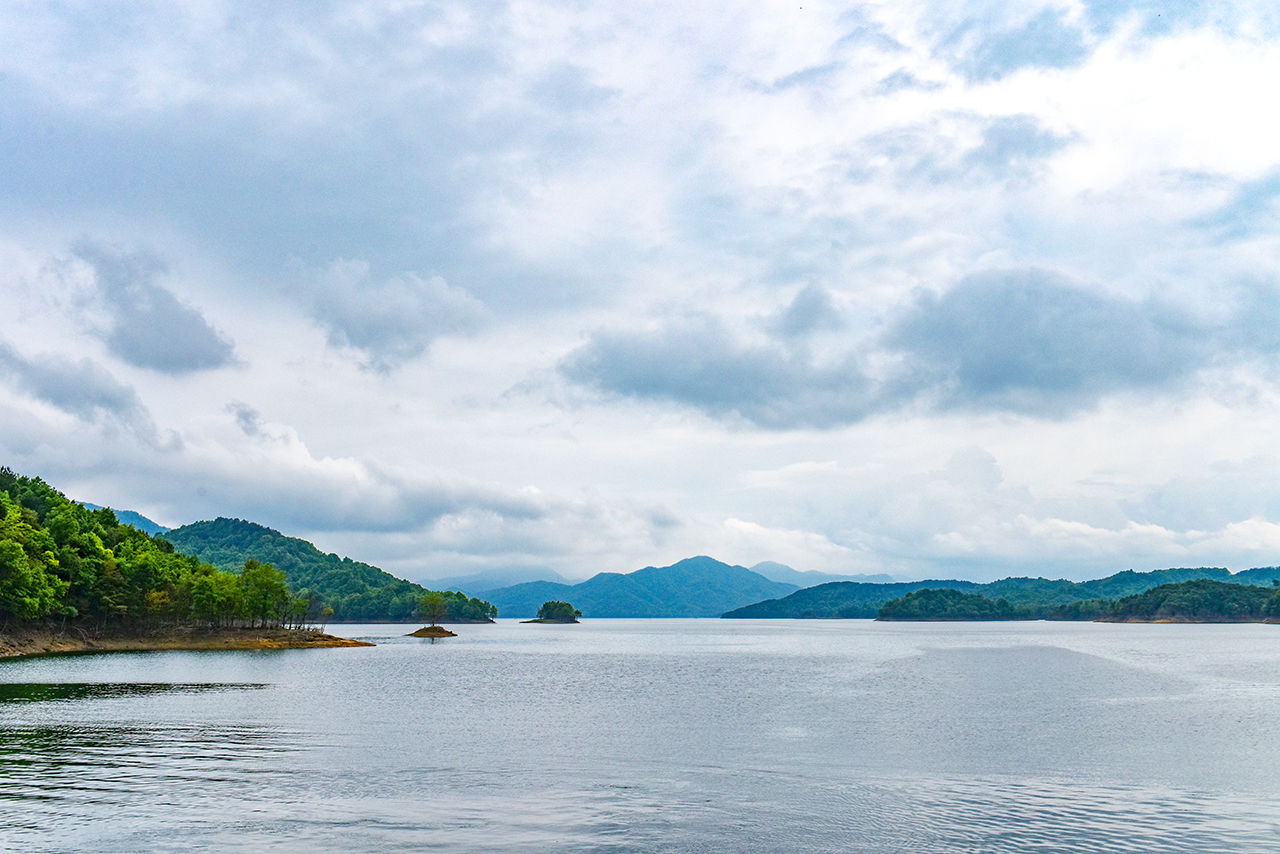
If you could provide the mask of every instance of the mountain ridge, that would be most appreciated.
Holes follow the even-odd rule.
[[[248,557],[271,564],[284,572],[289,583],[296,591],[309,590],[318,594],[333,611],[332,621],[386,620],[406,622],[416,621],[422,597],[430,591],[421,585],[397,577],[375,566],[330,553],[322,553],[313,543],[248,520],[219,517],[214,520],[195,522],[169,531],[162,536],[177,548],[217,567],[229,570],[238,569]]]
[[[532,581],[476,594],[496,605],[503,616],[518,617],[533,616],[544,601],[568,601],[587,617],[713,617],[752,601],[758,601],[759,594],[778,596],[796,591],[796,585],[772,581],[746,567],[730,565],[701,554],[664,567],[649,566],[629,573],[603,572],[575,585],[544,581]],[[721,607],[726,601],[739,603]]]
[[[1280,579],[1280,567],[1259,567],[1232,573],[1225,568],[1201,567],[1197,568],[1172,568],[1142,572],[1126,570],[1097,579],[1080,582],[1058,579],[1011,577],[984,583],[955,579],[937,579],[887,584],[871,584],[851,582],[833,582],[799,590],[784,597],[761,601],[725,612],[724,618],[775,618],[806,619],[875,618],[884,603],[921,589],[951,589],[969,593],[978,593],[991,599],[1004,598],[1012,605],[1062,605],[1097,599],[1117,599],[1144,592],[1164,584],[1203,578],[1241,584],[1266,585]]]

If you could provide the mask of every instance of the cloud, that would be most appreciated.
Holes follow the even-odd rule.
[[[1204,365],[1210,352],[1206,334],[1191,318],[1151,303],[1138,303],[1091,293],[1056,275],[1038,270],[987,273],[969,277],[941,296],[923,295],[889,331],[883,343],[908,360],[908,372],[898,380],[907,395],[925,395],[941,409],[963,408],[1059,415],[1093,403],[1109,391],[1164,385]]]
[[[803,291],[769,328],[779,340],[747,344],[714,319],[670,322],[655,330],[641,332],[601,331],[561,362],[561,374],[575,382],[626,397],[680,402],[717,417],[739,417],[768,429],[845,426],[875,414],[916,406],[936,411],[999,412],[1059,418],[1092,406],[1111,393],[1173,387],[1207,368],[1280,352],[1280,335],[1260,321],[1280,300],[1275,288],[1260,284],[1242,288],[1236,306],[1217,319],[1204,319],[1174,305],[1152,300],[1136,301],[1093,292],[1060,275],[1034,268],[972,274],[941,295],[924,294],[905,307],[881,332],[862,341],[847,341],[845,353],[820,363],[804,349],[786,346],[787,341],[833,315],[821,292]],[[874,378],[858,366],[873,361],[885,366]]]
[[[247,404],[239,401],[233,401],[227,405],[225,411],[233,415],[237,425],[244,434],[249,437],[257,436],[262,430],[263,420],[259,411]]]
[[[450,286],[439,276],[424,278],[412,273],[405,273],[379,282],[372,279],[368,262],[342,259],[330,263],[312,290],[312,314],[326,330],[330,345],[355,349],[364,355],[367,367],[380,371],[388,371],[423,354],[435,339],[443,336],[466,333],[477,329],[485,317],[484,305],[464,290]]]
[[[0,339],[0,373],[8,376],[18,388],[32,397],[86,422],[94,422],[105,418],[124,426],[150,444],[156,441],[156,428],[148,411],[133,388],[118,381],[110,373],[88,358],[73,361],[56,355],[44,355],[34,360],[25,358],[4,341]]]
[[[812,425],[826,426],[863,417],[867,403],[867,381],[851,362],[817,366],[810,357],[770,344],[751,344],[735,341],[729,330],[713,319],[677,322],[652,332],[599,332],[560,364],[561,373],[575,382],[626,397],[666,400],[686,404],[718,417],[738,416],[758,425],[773,428]]]
[[[1060,151],[1069,141],[1069,137],[1058,135],[1042,127],[1032,115],[1017,115],[994,118],[983,131],[981,143],[967,154],[964,160],[966,166],[978,168],[990,173],[1003,174]]]
[[[979,37],[959,66],[969,79],[979,81],[992,81],[1026,68],[1069,68],[1081,64],[1089,55],[1084,32],[1078,27],[1068,22],[1062,13],[1054,9],[1044,9],[1029,20],[1014,28],[991,31],[972,21],[968,28]]]
[[[815,332],[840,330],[844,324],[843,318],[835,305],[830,292],[818,286],[810,285],[800,291],[787,308],[775,317],[770,325],[770,329],[783,338],[797,338],[806,336]]]
[[[1225,11],[1228,4],[1213,3],[1208,0],[1134,0],[1085,0],[1083,6],[1091,23],[1103,32],[1109,32],[1127,20],[1136,21],[1146,35],[1164,34],[1179,27],[1198,25]]]
[[[103,331],[103,339],[112,353],[130,364],[168,374],[178,375],[223,367],[233,362],[233,345],[210,325],[198,310],[183,303],[156,281],[166,270],[164,263],[156,256],[146,253],[122,253],[82,239],[73,249],[73,255],[91,268],[100,294],[110,316],[109,327]]]
[[[1280,172],[1274,172],[1254,180],[1243,182],[1236,188],[1228,201],[1209,214],[1193,219],[1190,225],[1215,230],[1223,237],[1230,239],[1243,239],[1260,234],[1273,235],[1280,221]]]

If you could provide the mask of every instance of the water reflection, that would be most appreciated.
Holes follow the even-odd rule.
[[[269,686],[264,683],[128,683],[0,683],[0,704],[31,702],[69,701],[128,697],[152,694],[175,693],[189,694],[215,691],[263,689]]]

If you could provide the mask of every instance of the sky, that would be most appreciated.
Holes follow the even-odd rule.
[[[907,578],[1097,577],[1125,569],[1280,564],[1280,114],[1280,13],[1273,3],[1139,0],[638,3],[562,2],[0,2],[0,464],[43,478],[74,498],[140,512],[167,526],[222,516],[250,519],[416,581],[510,567],[546,567],[574,579],[708,554],[730,563],[783,562],[798,569]]]

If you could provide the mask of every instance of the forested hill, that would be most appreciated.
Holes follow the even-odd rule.
[[[385,620],[409,622],[417,619],[419,606],[428,590],[417,584],[396,577],[372,565],[322,552],[309,542],[258,524],[238,519],[219,518],[212,521],[201,521],[168,531],[163,536],[179,550],[192,554],[217,567],[239,567],[248,557],[270,563],[284,572],[293,590],[314,592],[328,607],[334,608],[333,621]]]
[[[84,630],[122,629],[134,630],[161,625],[225,625],[245,622],[277,625],[305,619],[308,601],[290,597],[281,572],[260,564],[240,565],[224,573],[193,556],[176,552],[171,542],[121,522],[110,508],[92,510],[72,500],[37,477],[22,476],[0,466],[0,630],[52,620]]]
[[[797,589],[794,585],[770,581],[745,567],[729,565],[705,556],[687,559],[666,567],[649,567],[630,573],[601,573],[581,583],[572,585],[538,581],[488,591],[480,595],[493,603],[505,617],[533,617],[543,601],[569,601],[587,617],[696,617],[717,616],[727,610],[764,597],[783,595]]]
[[[1280,567],[1264,567],[1234,573],[1222,568],[1175,568],[1145,572],[1125,571],[1103,578],[1084,582],[1022,577],[1008,578],[984,584],[957,580],[939,580],[886,584],[834,582],[800,590],[786,597],[759,602],[724,613],[725,618],[874,618],[887,602],[920,589],[951,589],[1007,601],[1012,607],[1040,609],[1093,600],[1115,600],[1141,593],[1161,585],[1202,578],[1242,585],[1269,585],[1280,576]]]

